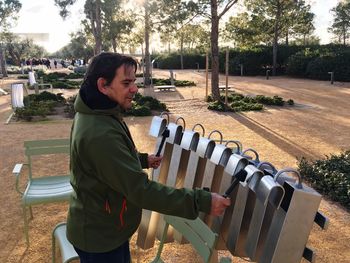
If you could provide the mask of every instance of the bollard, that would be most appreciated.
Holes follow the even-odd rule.
[[[243,72],[244,68],[243,64],[240,64],[240,68],[241,76],[243,76]]]
[[[330,73],[331,79],[331,83],[333,86],[334,82],[334,72],[328,72],[329,75]]]
[[[197,63],[199,62],[195,63],[197,67],[197,71],[199,72],[199,63]]]
[[[269,78],[270,70],[266,70],[266,79],[269,80]]]

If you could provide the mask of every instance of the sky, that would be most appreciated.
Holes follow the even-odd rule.
[[[49,39],[44,45],[47,51],[52,52],[57,51],[65,45],[69,43],[70,38],[69,34],[76,31],[79,27],[81,19],[84,19],[83,10],[85,0],[79,0],[70,8],[71,14],[65,21],[59,15],[59,9],[55,5],[53,0],[19,0],[22,4],[22,8],[18,15],[17,26],[12,31],[16,33],[49,33]],[[315,34],[321,39],[321,44],[326,44],[330,42],[331,35],[326,31],[331,24],[332,18],[330,11],[340,0],[310,0],[312,10],[316,15],[314,22],[316,30]]]

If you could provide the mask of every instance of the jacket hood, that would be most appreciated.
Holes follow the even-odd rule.
[[[117,104],[115,104],[116,106],[112,108],[106,109],[92,109],[86,105],[86,104],[81,97],[80,93],[78,93],[75,101],[74,106],[75,111],[80,113],[94,115],[98,115],[113,116],[120,120],[122,120],[124,110]]]

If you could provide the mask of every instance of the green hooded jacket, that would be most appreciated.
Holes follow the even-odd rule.
[[[211,193],[200,189],[174,189],[148,179],[148,175],[141,169],[147,168],[147,154],[138,154],[126,125],[122,120],[120,107],[107,110],[93,110],[88,107],[78,94],[75,104],[76,113],[71,134],[71,181],[74,191],[71,197],[67,221],[67,238],[74,246],[84,251],[94,253],[107,252],[115,249],[128,240],[137,229],[140,223],[142,212],[142,208],[159,212],[193,219],[198,216],[199,211],[209,213],[211,206]]]

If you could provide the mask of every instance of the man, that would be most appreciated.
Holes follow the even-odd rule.
[[[139,225],[143,208],[166,214],[195,219],[200,211],[214,215],[221,215],[226,207],[230,205],[230,200],[222,197],[218,194],[209,192],[199,189],[175,189],[150,180],[142,168],[156,168],[160,166],[161,157],[137,152],[128,128],[122,117],[124,111],[131,108],[133,97],[138,91],[135,81],[135,73],[137,66],[135,60],[129,57],[113,53],[102,53],[94,58],[89,66],[75,103],[76,112],[71,134],[71,181],[74,191],[71,198],[67,222],[67,236],[79,255],[81,262],[116,262],[121,263],[130,262],[129,239],[137,229]]]

